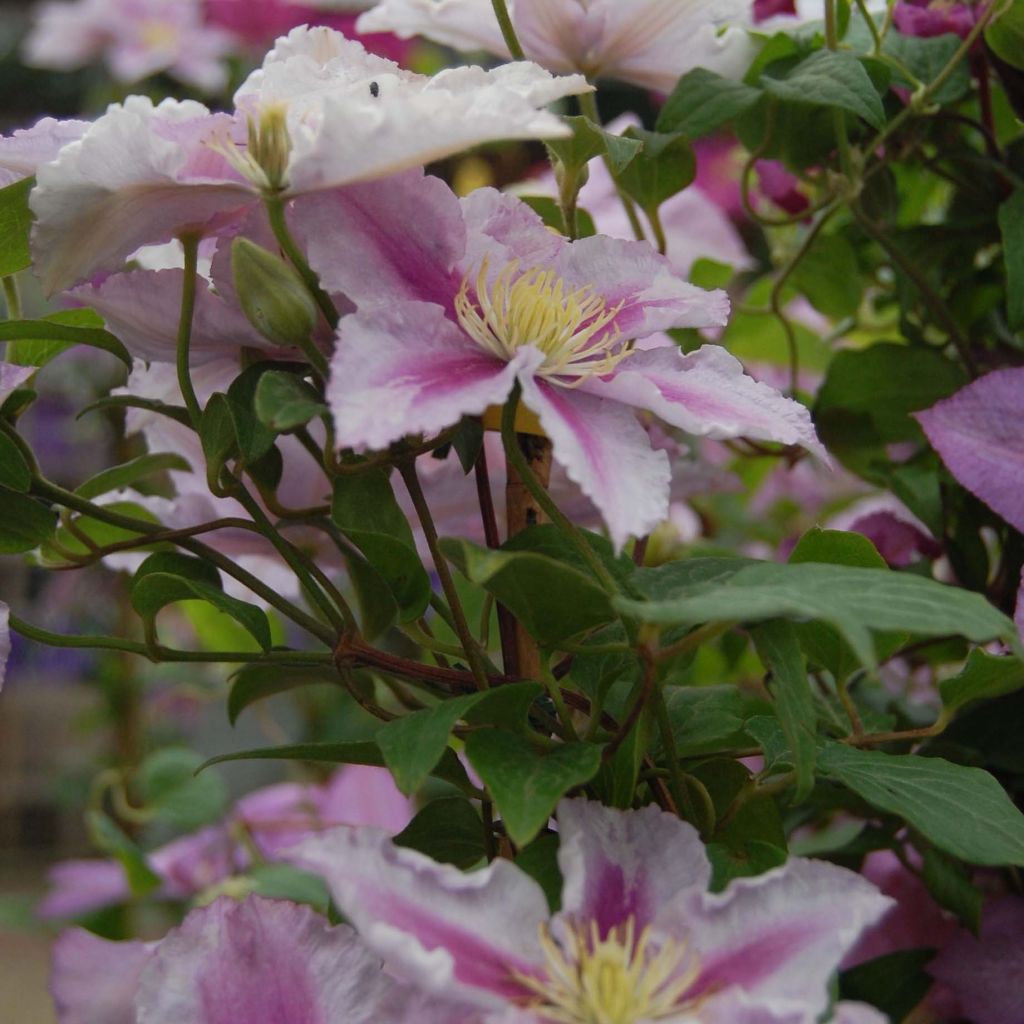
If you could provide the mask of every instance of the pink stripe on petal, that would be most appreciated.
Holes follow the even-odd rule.
[[[438,864],[421,854],[394,846],[385,834],[376,829],[340,827],[303,842],[287,856],[292,863],[323,875],[339,908],[359,930],[363,938],[401,975],[434,992],[447,992],[483,1006],[499,1007],[523,991],[512,978],[513,972],[539,973],[542,957],[538,939],[540,925],[549,918],[546,900],[537,883],[507,861],[498,860],[481,871],[465,874],[448,865]]]
[[[643,535],[667,517],[670,471],[666,453],[652,450],[648,436],[630,409],[619,403],[551,385],[525,373],[520,375],[525,405],[538,415],[545,432],[552,441],[554,458],[601,512],[616,549],[620,549],[629,537]]]
[[[558,859],[564,881],[562,903],[563,913],[580,922],[596,921],[603,935],[632,916],[639,931],[658,919],[659,911],[682,892],[693,889],[703,894],[710,881],[711,871],[703,843],[693,827],[651,805],[627,814],[587,800],[564,800],[557,809],[560,840]]]
[[[507,364],[489,355],[464,335],[438,305],[414,302],[401,302],[348,316],[341,320],[327,396],[334,418],[338,444],[361,451],[379,450],[409,434],[433,434],[458,422],[462,415],[482,414],[489,406],[502,403],[511,390],[519,368],[539,361],[539,354],[529,348]]]
[[[650,411],[668,423],[692,434],[719,439],[743,436],[789,444],[799,444],[826,459],[827,455],[817,438],[808,410],[799,403],[784,396],[773,388],[746,375],[738,361],[720,346],[707,345],[685,356],[678,349],[658,348],[635,353],[623,361],[608,378],[588,380],[581,388],[593,394],[612,398]]]

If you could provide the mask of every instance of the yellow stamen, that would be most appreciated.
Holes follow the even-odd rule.
[[[543,978],[516,973],[515,980],[534,995],[523,1001],[530,1011],[549,1024],[631,1024],[673,1017],[695,1007],[699,1001],[685,998],[699,975],[699,962],[685,943],[669,938],[657,941],[647,927],[637,938],[634,918],[630,918],[624,925],[616,926],[602,939],[597,924],[567,928],[565,941],[556,941],[546,925],[541,927],[540,940],[546,959],[547,976]]]
[[[520,273],[519,261],[512,261],[488,282],[489,266],[485,258],[473,282],[467,275],[454,302],[460,326],[482,347],[500,359],[509,360],[523,346],[534,346],[546,356],[539,373],[564,386],[576,386],[588,377],[607,375],[629,352],[629,347],[621,344],[621,332],[611,326],[624,306],[623,302],[612,308],[590,287],[571,289],[554,270],[535,267]],[[470,297],[471,284],[475,295]]]

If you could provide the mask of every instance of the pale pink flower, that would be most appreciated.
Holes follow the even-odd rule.
[[[24,45],[24,60],[31,66],[59,70],[70,70],[103,59],[116,79],[130,84],[162,71],[204,91],[214,92],[224,87],[228,78],[225,59],[231,48],[231,39],[225,32],[204,23],[201,0],[54,0],[38,5],[34,26]]]
[[[40,165],[52,161],[65,145],[80,138],[89,127],[89,122],[77,120],[59,120],[45,116],[30,128],[16,130],[9,136],[0,138],[0,188],[34,175]]]
[[[750,0],[508,0],[512,21],[527,57],[556,72],[577,71],[592,77],[610,77],[668,93],[682,74],[696,67],[704,67],[730,77],[741,77],[756,52],[745,30],[735,27],[747,21]],[[383,0],[356,22],[360,32],[390,31],[404,38],[419,34],[462,50],[482,50],[509,57],[490,0]]]
[[[526,404],[553,443],[554,458],[601,512],[616,547],[667,517],[670,473],[668,455],[653,448],[633,409],[644,409],[687,433],[721,438],[742,435],[804,445],[821,452],[806,409],[744,375],[738,362],[720,347],[708,346],[687,356],[672,346],[636,351],[630,343],[675,326],[709,327],[725,323],[729,303],[723,292],[706,292],[675,277],[667,261],[646,244],[597,236],[571,243],[547,230],[539,218],[521,201],[485,188],[459,202],[439,180],[408,177],[306,199],[296,210],[298,222],[308,224],[309,258],[325,286],[350,297],[358,311],[341,319],[328,392],[339,444],[360,451],[381,449],[408,434],[431,434],[504,402],[518,381]]]
[[[240,223],[266,190],[284,198],[394,174],[483,142],[503,139],[560,137],[570,132],[562,120],[542,108],[557,99],[590,89],[581,76],[556,78],[533,63],[521,62],[486,71],[477,67],[450,69],[431,77],[410,73],[329,29],[300,27],[281,40],[237,93],[235,114],[213,114],[199,103],[166,100],[157,106],[137,95],[111,107],[80,139],[64,148],[55,161],[40,167],[30,202],[37,219],[34,234],[35,261],[47,293],[66,288],[99,272],[119,270],[128,255],[144,245],[166,242],[185,233],[218,234]],[[247,144],[250,124],[258,142],[253,150]]]
[[[23,386],[35,372],[37,368],[30,366],[22,366],[4,362],[0,362],[0,407],[11,394]]]
[[[712,1024],[814,1024],[829,1007],[828,981],[862,930],[883,914],[890,901],[858,875],[824,862],[795,858],[764,875],[734,880],[720,895],[707,892],[712,871],[702,842],[693,827],[652,806],[636,811],[620,811],[582,800],[565,800],[558,807],[559,865],[564,880],[560,910],[552,916],[540,885],[507,860],[468,874],[392,843],[381,831],[341,828],[306,841],[292,853],[295,862],[324,876],[341,911],[395,973],[430,992],[477,1007],[493,1023],[592,1022],[613,1003],[619,1020]]]
[[[333,926],[307,906],[250,896],[238,903],[224,896],[208,906],[191,911],[182,924],[157,943],[111,942],[79,929],[64,933],[55,945],[51,985],[60,1024],[346,1024],[452,1024],[436,1002],[383,973],[380,963],[348,925]]]

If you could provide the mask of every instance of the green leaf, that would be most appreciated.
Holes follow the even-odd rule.
[[[483,838],[483,824],[477,811],[467,799],[458,796],[437,799],[427,804],[413,819],[407,827],[394,838],[395,845],[416,850],[441,863],[452,864],[463,870],[468,870],[485,858],[486,854]]]
[[[507,732],[481,730],[470,735],[466,742],[466,755],[489,791],[513,842],[521,846],[531,841],[547,823],[559,800],[566,792],[591,780],[601,767],[601,749],[595,745],[580,743],[564,744],[545,754],[538,754],[526,738]]]
[[[90,839],[99,850],[117,860],[124,869],[132,895],[139,898],[159,887],[162,880],[149,868],[144,855],[137,845],[122,831],[120,827],[103,812],[98,810],[87,810],[85,816]]]
[[[980,595],[906,573],[812,563],[792,565],[762,563],[747,567],[720,581],[686,588],[676,597],[646,602],[617,597],[612,601],[623,614],[643,622],[662,625],[692,625],[720,621],[761,621],[778,618],[827,622],[835,626],[865,667],[873,668],[877,660],[870,632],[900,630],[922,636],[960,635],[979,643],[1000,639],[1017,647],[1020,643],[1013,623]]]
[[[48,507],[25,494],[0,485],[0,554],[13,554],[31,551],[50,538],[56,525],[56,516]]]
[[[132,357],[122,343],[105,329],[89,326],[74,326],[60,322],[57,315],[37,320],[11,320],[0,323],[0,342],[8,342],[7,359],[18,364],[40,366],[72,345],[81,345],[102,350],[116,357],[130,369],[132,365]]]
[[[407,714],[388,723],[377,732],[375,739],[399,789],[408,796],[417,791],[436,765],[447,747],[450,734],[456,723],[465,718],[475,709],[479,715],[481,703],[496,703],[502,711],[512,704],[513,712],[519,712],[520,723],[524,723],[527,709],[543,689],[539,684],[529,682],[504,686],[495,690],[485,691],[443,701],[429,708]]]
[[[165,416],[191,429],[191,421],[184,407],[153,400],[149,400],[132,395],[110,395],[88,405],[77,414],[76,419],[80,419],[90,412],[101,411],[108,409],[137,408]]]
[[[531,552],[485,549],[468,541],[446,538],[441,541],[441,551],[470,581],[483,587],[516,616],[530,635],[544,646],[555,645],[562,640],[610,621],[615,618],[608,597],[588,573],[552,558]]]
[[[268,371],[267,364],[257,363],[246,370],[232,382],[227,391],[227,409],[233,425],[239,452],[248,468],[265,457],[274,445],[275,432],[263,424],[257,417],[255,409],[255,394],[259,382]]]
[[[247,665],[236,673],[227,702],[227,713],[230,724],[235,725],[241,712],[250,705],[278,694],[313,685],[337,685],[338,676],[329,666],[296,664],[292,665]]]
[[[962,40],[950,33],[934,37],[922,37],[906,35],[900,32],[888,32],[885,37],[882,52],[900,62],[921,82],[928,84],[935,80],[944,69],[956,52]],[[934,103],[944,106],[962,99],[970,87],[969,61],[961,61],[941,87],[931,98]],[[911,81],[901,74],[897,67],[892,70],[897,81],[911,87]]]
[[[938,904],[956,915],[973,931],[977,934],[984,900],[981,890],[971,882],[969,869],[941,853],[932,846],[924,851],[922,866],[922,876],[929,891]]]
[[[819,753],[819,772],[855,791],[872,806],[900,817],[942,850],[971,864],[995,866],[1024,864],[1024,818],[994,777],[981,769],[961,766],[942,759],[915,755],[895,755],[855,748],[841,744],[829,744]]]
[[[1003,242],[1003,250],[1007,278],[1008,326],[1015,331],[1024,325],[1024,188],[1018,187],[999,208],[998,220]]]
[[[32,222],[32,216],[28,202],[29,194],[35,182],[35,177],[28,177],[0,189],[0,277],[7,277],[27,268],[32,264],[29,246],[29,234]]]
[[[1015,1],[991,23],[985,31],[985,40],[994,53],[1013,68],[1024,71],[1024,4],[1019,0]]]
[[[774,701],[776,713],[790,747],[796,778],[795,802],[802,802],[813,788],[817,730],[817,714],[806,666],[796,631],[790,622],[774,622],[764,624],[754,629],[752,635],[759,656],[772,677],[769,689]]]
[[[578,175],[590,160],[598,156],[607,156],[616,172],[624,169],[640,150],[642,144],[634,139],[610,133],[584,116],[568,116],[563,119],[572,130],[571,138],[549,140],[548,144],[564,168],[563,172],[573,176]]]
[[[126,463],[101,471],[76,488],[75,493],[82,497],[90,500],[114,490],[129,487],[150,475],[170,470],[190,471],[191,466],[182,456],[169,453],[159,453],[141,456]]]
[[[696,172],[696,159],[688,141],[682,134],[650,132],[640,128],[630,127],[626,135],[643,143],[643,148],[617,177],[619,184],[629,196],[633,198],[648,215],[653,216],[664,201],[682,191],[692,183]]]
[[[790,564],[820,563],[887,570],[887,564],[870,540],[860,533],[811,527],[799,540],[788,560]]]
[[[820,50],[800,62],[788,72],[785,78],[777,79],[764,74],[759,83],[766,92],[782,100],[806,106],[822,107],[843,110],[862,118],[875,129],[881,129],[885,122],[885,111],[871,78],[861,61],[850,53]]]
[[[1019,657],[991,655],[979,649],[973,649],[970,653],[963,669],[956,676],[940,681],[939,688],[945,714],[950,715],[973,701],[998,697],[1014,692],[1024,687],[1024,664]]]
[[[205,601],[221,612],[231,617],[249,633],[265,651],[272,647],[270,627],[265,613],[258,607],[225,594],[220,588],[219,575],[215,586],[210,575],[196,566],[179,564],[173,573],[149,569],[140,577],[139,573],[147,567],[145,562],[133,581],[131,593],[132,606],[143,619],[151,622],[162,608],[172,603],[189,600]],[[167,558],[167,553],[159,553],[151,559]],[[199,562],[190,558],[189,563]]]
[[[527,195],[520,197],[522,201],[541,217],[547,227],[551,228],[561,233],[564,226],[562,212],[556,200],[549,196],[533,196]],[[577,238],[591,237],[597,234],[596,226],[590,213],[581,207],[576,207],[576,220]]]
[[[280,863],[262,863],[247,869],[246,878],[252,885],[252,892],[266,898],[307,904],[326,915],[330,902],[330,896],[325,882],[321,876],[300,870],[288,864]]]
[[[679,133],[690,139],[700,138],[717,130],[753,106],[761,96],[760,91],[742,83],[725,78],[703,68],[696,68],[682,76],[664,104],[657,122],[658,132]]]
[[[212,486],[218,482],[223,464],[238,453],[237,439],[234,422],[227,396],[219,392],[212,395],[204,407],[199,427],[200,439],[207,465],[207,476]]]
[[[563,881],[557,858],[559,846],[558,836],[552,833],[544,833],[520,850],[515,860],[515,865],[540,884],[545,893],[551,913],[555,913],[560,909]]]
[[[0,486],[22,493],[27,493],[31,487],[32,475],[30,468],[17,444],[6,434],[0,433]]]
[[[839,985],[841,998],[845,1000],[862,1001],[877,1007],[892,1021],[903,1021],[923,999],[934,982],[924,968],[934,957],[936,951],[916,949],[889,954],[861,964],[842,973]]]
[[[197,752],[181,747],[165,747],[149,755],[138,768],[135,779],[143,803],[148,811],[182,831],[190,831],[214,821],[222,814],[227,801],[227,789],[222,779],[215,773],[195,774],[203,759]]]
[[[215,756],[204,762],[196,772],[200,772],[216,764],[248,760],[290,760],[339,764],[358,764],[385,767],[384,757],[375,742],[318,742],[251,749]],[[475,791],[454,751],[449,749],[445,751],[441,759],[431,772],[434,777],[444,780],[471,794]]]
[[[863,287],[862,277],[855,252],[850,241],[844,234],[818,234],[813,241],[804,258],[799,261],[790,277],[791,284],[821,313],[836,320],[855,315],[860,305]]]
[[[282,371],[268,371],[260,377],[255,393],[255,412],[260,421],[271,430],[280,433],[295,429],[328,411],[315,390],[296,374]]]
[[[723,748],[748,746],[751,738],[745,730],[747,721],[758,716],[771,715],[772,708],[766,701],[746,694],[734,686],[681,687],[669,686],[665,688],[666,705],[674,739],[679,755],[683,757],[697,757]]]
[[[353,543],[385,582],[393,597],[402,622],[412,621],[420,617],[428,604],[430,595],[430,580],[417,552],[411,528],[395,496],[388,474],[382,469],[372,469],[356,474],[342,476],[335,480],[331,514],[332,520],[349,540]]]

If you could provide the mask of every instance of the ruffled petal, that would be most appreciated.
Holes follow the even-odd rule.
[[[652,805],[627,814],[592,801],[577,799],[560,802],[557,812],[560,839],[558,859],[563,879],[562,912],[579,922],[597,922],[602,935],[633,917],[638,933],[656,920],[661,910],[677,895],[692,888],[703,894],[710,882],[711,870],[703,845],[695,828]]]
[[[80,138],[90,126],[90,122],[77,120],[59,120],[46,116],[30,128],[14,131],[9,137],[0,137],[0,188],[34,175],[40,166],[55,159],[64,146]]]
[[[222,897],[209,906],[191,912],[180,927],[164,938],[141,978],[137,994],[138,1024],[310,1024],[315,1021],[345,1020],[349,1024],[378,1024],[381,1002],[391,981],[381,971],[379,961],[362,945],[352,929],[344,926],[333,927],[308,907],[251,896],[241,903]]]
[[[338,444],[358,451],[379,450],[409,434],[432,434],[456,423],[461,416],[479,414],[508,397],[519,369],[538,364],[540,356],[534,349],[524,350],[507,364],[491,357],[465,336],[438,305],[405,302],[347,316],[341,322],[326,395],[333,414]]]
[[[457,198],[444,182],[417,169],[390,178],[336,189],[295,200],[292,219],[297,231],[307,238],[307,258],[326,289],[344,295],[359,307],[368,304],[401,301],[435,302],[450,313],[462,279],[455,266],[466,249],[466,229]]]
[[[666,452],[652,449],[648,435],[631,410],[619,402],[547,384],[528,373],[522,373],[523,402],[537,415],[546,434],[552,441],[554,458],[601,513],[615,548],[620,550],[630,536],[643,536],[668,516],[670,469]]]
[[[1021,402],[1021,390],[1024,385],[1024,367],[993,371],[916,416],[930,442],[959,482],[1017,529],[1024,530],[1024,503],[1021,499],[1024,488],[1024,409]]]
[[[384,0],[359,17],[356,26],[359,33],[391,32],[404,40],[421,35],[441,44],[466,51],[481,50],[508,58],[509,54],[496,19],[488,0]]]
[[[184,272],[176,270],[145,271],[140,270],[110,276],[98,284],[81,285],[67,293],[68,297],[96,310],[103,318],[108,329],[119,338],[135,358],[173,364],[175,358]],[[255,330],[239,309],[232,307],[201,282],[197,288],[190,349],[191,362],[197,364],[238,357],[243,347],[274,351],[279,358],[284,353]]]
[[[799,1024],[813,1024],[828,1006],[828,981],[861,932],[882,915],[893,902],[857,874],[824,862],[792,858],[785,866],[756,877],[734,880],[723,894],[680,900],[662,915],[661,926],[687,936],[700,960],[700,976],[693,994],[707,994],[706,1006],[710,1017],[719,992],[728,993],[734,986],[742,990],[752,1005],[782,1013],[797,1013]]]
[[[738,361],[720,346],[706,345],[687,356],[673,348],[659,348],[635,353],[622,362],[607,379],[590,378],[581,388],[595,395],[610,397],[652,412],[666,422],[691,434],[719,439],[743,436],[788,444],[799,444],[826,460],[827,456],[815,433],[808,410],[796,401],[786,398],[773,388],[746,375]]]
[[[549,918],[546,900],[538,884],[510,863],[499,859],[482,870],[466,874],[451,866],[438,864],[418,852],[394,846],[382,831],[365,828],[339,828],[304,842],[292,850],[289,860],[324,877],[340,909],[365,939],[401,976],[435,993],[449,992],[485,1006],[500,1008],[506,1000],[525,994],[511,974],[535,972],[542,959],[538,939],[539,926]]]
[[[113,104],[78,141],[64,146],[55,160],[40,167],[30,203],[37,218],[33,233],[33,254],[47,294],[69,287],[99,271],[119,270],[128,256],[143,245],[168,241],[186,231],[208,232],[214,223],[256,201],[256,196],[206,143],[217,133],[225,131],[233,124],[227,115],[213,115],[198,102],[166,100],[155,108],[148,98],[132,95],[123,105]]]
[[[513,261],[518,261],[523,270],[553,264],[566,244],[564,239],[550,231],[536,212],[520,199],[491,188],[479,188],[460,200],[467,232],[465,255],[460,268],[463,275],[477,274],[486,261],[493,273]]]
[[[59,1024],[136,1024],[134,998],[140,977],[153,956],[154,945],[137,941],[114,942],[100,938],[82,929],[73,929],[62,934],[54,945],[50,984]]]

